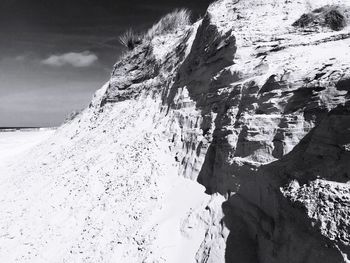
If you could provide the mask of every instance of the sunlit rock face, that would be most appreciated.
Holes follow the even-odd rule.
[[[197,261],[205,262],[346,262],[349,252],[348,227],[349,227],[347,182],[349,178],[349,125],[350,53],[349,8],[339,1],[320,1],[316,3],[288,1],[223,1],[212,3],[203,19],[178,38],[179,42],[170,49],[165,58],[156,59],[144,69],[145,60],[137,62],[139,70],[155,83],[148,80],[143,83],[149,87],[140,89],[151,94],[161,94],[160,120],[164,136],[170,143],[170,149],[179,165],[178,174],[196,180],[205,187],[207,193],[213,195],[219,194],[227,198],[222,207],[224,218],[213,221],[197,254]],[[334,28],[325,24],[329,10],[337,10],[343,15],[342,28]],[[115,89],[115,81],[123,80],[116,73],[112,78],[109,97],[116,98],[125,92],[121,89]],[[316,22],[300,26],[300,18],[309,13],[314,14]],[[129,92],[140,94],[137,84],[129,86]],[[154,78],[155,68],[160,71]],[[225,239],[224,246],[218,239]],[[157,41],[158,46],[152,48],[161,49]]]
[[[69,230],[75,224],[80,226],[73,231],[63,230],[47,216],[41,222],[52,230],[29,235],[22,240],[15,236],[11,242],[21,243],[30,240],[41,254],[48,245],[65,244],[60,255],[54,251],[49,262],[61,262],[61,258],[73,262],[174,262],[309,263],[349,262],[350,195],[349,185],[350,171],[350,26],[349,7],[337,0],[305,1],[263,0],[222,0],[213,3],[201,20],[183,30],[160,36],[145,42],[126,54],[115,64],[111,78],[96,95],[89,107],[78,117],[60,129],[50,141],[37,148],[30,156],[45,163],[27,164],[26,168],[32,176],[39,173],[50,184],[46,194],[40,195],[36,201],[54,214],[58,212],[48,205],[54,201],[57,207],[66,208]],[[344,27],[336,30],[320,21],[325,15],[316,17],[318,22],[301,26],[297,22],[301,17],[325,7],[340,11],[344,19]],[[24,219],[19,224],[24,227],[37,219],[43,212],[33,209],[24,212]],[[20,189],[31,186],[29,180],[19,183]],[[53,243],[48,242],[54,233],[60,233]],[[6,222],[17,221],[7,213]],[[69,215],[68,210],[76,215],[74,221]],[[50,200],[58,191],[61,197]],[[11,198],[18,201],[21,196],[17,194]],[[9,249],[12,243],[6,243],[4,250]],[[79,200],[86,208],[77,205]]]

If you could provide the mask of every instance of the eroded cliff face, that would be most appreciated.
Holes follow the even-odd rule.
[[[167,121],[163,135],[171,141],[174,158],[180,162],[179,174],[197,181],[206,187],[206,192],[210,194],[218,193],[228,199],[222,205],[224,217],[210,226],[197,256],[198,262],[346,262],[349,251],[348,227],[350,222],[347,213],[349,202],[348,186],[349,156],[349,130],[350,120],[348,116],[349,101],[350,53],[350,35],[347,27],[341,31],[335,31],[328,27],[314,24],[300,28],[291,26],[302,14],[327,5],[343,11],[344,17],[349,20],[349,8],[336,1],[319,1],[315,3],[280,1],[219,1],[211,5],[202,21],[184,35],[186,39],[181,41],[174,53],[169,51],[166,63],[177,55],[171,74],[167,73],[167,67],[160,63],[160,72],[166,70],[167,82],[160,83],[162,98],[162,121]],[[220,239],[224,239],[226,244],[224,255]],[[187,34],[192,34],[193,41],[188,41]],[[183,55],[185,42],[189,51]]]
[[[159,121],[167,125],[155,125],[171,143],[171,151],[179,165],[179,175],[196,180],[205,187],[208,194],[220,194],[227,199],[223,205],[224,218],[214,220],[197,255],[197,261],[205,262],[345,262],[348,255],[348,219],[347,208],[349,204],[347,187],[349,164],[349,124],[348,110],[350,67],[350,36],[348,27],[340,31],[335,31],[321,23],[302,27],[292,26],[304,14],[324,6],[342,10],[344,17],[349,21],[349,8],[338,1],[320,1],[316,3],[281,1],[223,1],[212,4],[203,19],[179,37],[171,39],[176,43],[164,58],[149,57],[153,62],[144,59],[139,63],[137,77],[132,76],[136,70],[127,72],[136,83],[141,77],[144,87],[138,89],[138,83],[130,85],[127,92],[137,97],[150,91],[156,99],[160,93],[162,104]],[[125,95],[119,83],[126,84],[115,70],[106,99],[110,101]],[[132,53],[137,59],[142,58],[145,46]],[[226,249],[223,255],[220,239],[225,239]],[[150,46],[162,49],[159,43]]]
[[[349,205],[348,180],[349,162],[349,124],[350,35],[348,27],[340,31],[334,31],[330,28],[312,25],[308,27],[298,28],[291,25],[304,13],[310,12],[307,2],[271,1],[233,1],[223,0],[212,4],[203,19],[186,31],[140,47],[117,64],[105,96],[107,102],[150,96],[161,102],[160,112],[155,121],[155,128],[162,131],[161,138],[169,141],[171,152],[179,165],[178,171],[179,175],[196,180],[205,187],[207,193],[214,196],[218,194],[226,198],[221,211],[212,212],[208,205],[210,220],[206,219],[207,231],[196,257],[198,262],[346,262],[349,255],[348,229],[350,224],[347,209]],[[349,20],[349,8],[336,1],[319,1],[311,4],[313,9],[328,5],[337,5]],[[158,50],[168,48],[161,58]],[[172,41],[173,45],[164,46],[160,43]]]
[[[78,230],[75,244],[68,244],[65,259],[82,262],[151,262],[275,262],[306,263],[323,262],[349,262],[349,216],[350,198],[348,182],[350,175],[350,27],[337,31],[321,24],[302,27],[292,26],[303,14],[327,5],[333,6],[342,11],[346,20],[350,24],[350,8],[338,0],[304,1],[267,0],[220,0],[210,6],[204,18],[185,30],[157,37],[127,53],[116,63],[110,80],[96,95],[90,106],[77,118],[60,129],[47,148],[38,148],[32,155],[39,159],[45,155],[45,164],[30,165],[30,171],[53,172],[55,185],[78,185],[70,190],[75,194],[74,200],[93,200],[84,230]],[[170,238],[178,241],[174,249],[163,246],[170,229]],[[160,187],[180,178],[192,179],[173,184],[171,192]],[[93,191],[87,196],[81,193],[97,181],[101,188]],[[104,210],[112,224],[104,224],[106,219],[97,217],[99,209]],[[175,202],[183,209],[176,216],[171,214]],[[178,218],[174,221],[155,220],[158,214],[161,218]],[[204,185],[206,194],[202,194],[195,185]],[[67,161],[71,168],[60,172]],[[197,192],[196,198],[191,201],[190,192]],[[182,258],[173,255],[187,251]],[[106,246],[113,252],[109,253],[101,246]],[[121,206],[122,217],[116,206]],[[71,180],[67,176],[68,172],[73,175]],[[166,212],[157,209],[164,206]],[[97,192],[100,199],[94,200]]]

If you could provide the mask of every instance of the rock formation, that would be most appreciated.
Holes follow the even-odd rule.
[[[71,122],[61,127],[54,137],[31,152],[21,168],[13,167],[14,180],[5,184],[38,191],[38,196],[28,196],[23,192],[15,192],[2,197],[1,230],[9,239],[0,238],[0,257],[9,252],[12,244],[32,254],[19,252],[11,254],[14,261],[45,262],[192,262],[211,263],[228,262],[251,263],[349,262],[350,252],[350,101],[350,26],[350,7],[339,0],[301,1],[277,0],[219,0],[210,6],[203,19],[181,31],[158,36],[127,53],[116,63],[110,80],[96,94],[90,106]],[[339,10],[344,18],[342,29],[319,22],[325,17],[318,13],[327,10]],[[300,17],[314,12],[318,22],[300,24]],[[26,235],[26,230],[35,228],[34,223],[48,228]],[[32,202],[39,204],[37,208],[28,208]],[[11,208],[4,209],[6,202],[12,202]],[[60,226],[67,223],[69,229]]]

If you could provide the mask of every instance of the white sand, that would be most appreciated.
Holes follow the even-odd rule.
[[[52,135],[55,131],[47,129],[48,130],[40,130],[24,131],[2,132],[0,130],[0,164],[6,161],[10,161],[12,159],[16,159],[16,155],[17,155],[29,150],[42,142]]]
[[[87,120],[82,118],[80,123],[76,120],[68,127],[60,128],[53,137],[51,131],[0,133],[0,262],[95,262],[193,262],[206,232],[205,221],[198,214],[208,204],[210,197],[204,193],[204,187],[193,181],[177,176],[177,164],[172,156],[168,154],[168,145],[145,132],[152,130],[153,112],[159,104],[146,108],[133,101],[119,104],[106,115],[107,117],[98,121],[101,125],[97,129],[81,128],[82,134],[76,134],[76,129],[80,124],[89,125],[90,114],[86,112]],[[125,111],[132,108],[133,112]]]

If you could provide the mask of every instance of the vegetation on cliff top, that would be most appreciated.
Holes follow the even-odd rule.
[[[295,22],[294,21],[293,26],[300,27],[316,26],[318,25],[331,28],[333,30],[338,31],[343,29],[346,25],[346,18],[343,12],[340,7],[334,6],[324,6],[324,7],[316,9],[310,13],[304,14]]]
[[[131,29],[128,30],[123,34],[119,37],[119,40],[122,45],[126,47],[130,50],[132,50],[144,41],[150,41],[155,37],[161,35],[175,32],[183,29],[187,26],[191,24],[191,13],[186,9],[177,9],[172,12],[166,15],[160,19],[160,21],[153,25],[147,32],[138,34]]]

